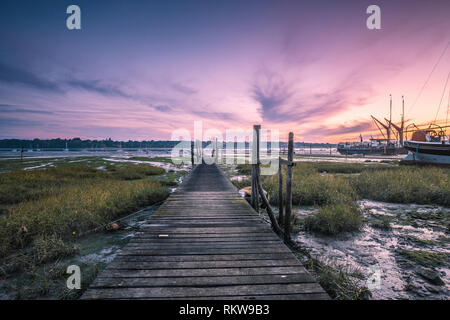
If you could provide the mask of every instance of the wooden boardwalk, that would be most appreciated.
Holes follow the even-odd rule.
[[[236,189],[216,165],[202,165],[195,168],[176,191],[165,202],[105,270],[101,272],[82,297],[82,299],[301,299],[329,299],[329,297],[278,237],[245,200],[240,197]]]

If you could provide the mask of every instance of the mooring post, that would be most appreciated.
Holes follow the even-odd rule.
[[[260,125],[254,125],[253,129],[252,152],[252,156],[251,160],[252,166],[252,181],[251,204],[255,211],[259,212],[258,189],[258,185],[257,180],[259,173],[258,167],[259,165],[259,131],[261,127]]]
[[[205,162],[203,154],[204,150],[203,149],[203,141],[200,141],[200,146],[201,162],[203,164],[205,164]]]
[[[218,154],[218,140],[216,136],[215,141],[215,162],[217,165],[219,157]]]
[[[194,145],[195,144],[191,143],[191,159],[192,167],[194,167]]]
[[[201,141],[197,139],[196,142],[196,164],[199,164],[203,163],[202,147],[201,143],[202,143]]]
[[[255,168],[253,164],[251,164],[251,176],[252,174],[251,183],[251,199],[250,203],[252,207],[256,210],[255,202],[256,196],[257,198],[256,189],[256,179]]]
[[[284,215],[283,210],[283,178],[282,165],[282,161],[281,157],[279,157],[278,170],[278,203],[279,211],[278,222],[280,226],[283,224]]]
[[[289,133],[288,150],[288,163],[287,167],[286,188],[285,213],[284,220],[284,235],[285,241],[290,241],[290,230],[292,202],[292,186],[293,164],[293,142],[294,138],[292,132]]]

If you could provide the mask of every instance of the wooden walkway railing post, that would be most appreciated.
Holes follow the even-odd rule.
[[[215,150],[216,150],[214,154],[215,155],[214,160],[215,163],[219,163],[219,144],[217,143],[217,139],[216,137],[216,141]]]
[[[252,163],[252,176],[251,199],[251,204],[255,211],[259,212],[258,189],[257,180],[259,176],[259,161],[260,163],[259,154],[259,137],[261,125],[254,125],[253,129],[252,152],[251,165]]]
[[[287,166],[286,189],[285,209],[284,224],[284,233],[285,241],[290,241],[290,223],[292,203],[292,188],[293,164],[294,166],[293,159],[293,133],[291,132],[289,133],[288,150],[288,162]]]
[[[191,162],[193,168],[194,166],[194,145],[195,144],[191,143]]]
[[[294,150],[293,145],[293,133],[289,132],[288,155],[288,159],[287,161],[279,157],[279,194],[281,204],[282,202],[282,165],[288,165],[286,185],[287,186],[286,195],[286,211],[283,218],[282,203],[278,222],[263,190],[260,178],[260,164],[259,143],[260,125],[255,125],[253,133],[252,158],[252,183],[251,204],[255,211],[259,212],[258,196],[265,205],[272,227],[277,234],[284,237],[286,243],[291,243],[290,232],[290,218],[292,203],[292,166],[294,166],[293,157]],[[281,222],[284,222],[285,229],[283,231],[280,226]]]
[[[260,140],[259,136],[260,132],[260,125],[255,125],[253,133],[253,141],[257,143],[252,145],[252,183],[251,204],[255,211],[259,212],[259,197],[265,205],[273,228],[278,234],[283,236],[286,243],[290,243],[291,241],[290,233],[291,229],[290,222],[291,224],[292,196],[292,187],[293,167],[295,164],[293,160],[294,150],[294,137],[293,132],[289,132],[288,147],[288,157],[287,161],[279,157],[278,176],[278,185],[279,211],[278,222],[263,191],[260,176],[260,163],[259,144]],[[286,193],[284,201],[285,207],[283,211],[283,179],[282,166],[287,164],[286,177]],[[281,229],[280,225],[284,225],[284,230]]]
[[[284,221],[283,202],[283,180],[282,163],[282,159],[283,158],[279,157],[278,174],[278,203],[279,211],[278,222],[280,226],[283,225]]]

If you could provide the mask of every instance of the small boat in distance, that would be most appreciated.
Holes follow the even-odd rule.
[[[68,146],[66,141],[66,145],[65,149],[63,149],[64,152],[68,152],[69,151]]]
[[[389,119],[385,118],[386,124],[371,115],[373,121],[383,138],[372,138],[367,141],[363,141],[362,135],[360,134],[360,142],[340,142],[338,145],[337,150],[340,154],[347,155],[353,155],[357,154],[364,155],[368,154],[377,155],[387,155],[406,154],[407,152],[403,145],[404,125],[405,124],[404,117],[404,98],[402,95],[402,111],[400,125],[395,124],[392,120],[392,97],[390,94],[390,112]]]
[[[417,131],[413,131],[411,139],[404,142],[404,147],[409,151],[408,156],[400,162],[404,164],[429,164],[443,166],[450,166],[450,144],[449,137],[447,136],[442,128],[436,125],[430,125],[430,127],[426,129],[420,129],[416,127]]]
[[[337,151],[341,154],[346,155],[364,155],[368,154],[373,155],[393,155],[398,154],[407,153],[405,149],[396,141],[388,141],[385,139],[378,139],[372,138],[367,141],[363,141],[362,136],[360,136],[360,142],[340,142],[337,147]]]

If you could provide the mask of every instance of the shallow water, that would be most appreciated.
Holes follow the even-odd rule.
[[[98,232],[81,238],[76,242],[80,247],[80,253],[76,256],[61,262],[64,263],[76,264],[87,263],[110,263],[121,250],[121,249],[129,240],[135,236],[140,226],[145,223],[158,208],[160,206],[150,206],[130,216],[119,221],[119,225],[122,227],[120,230],[111,232]]]
[[[155,148],[153,149],[142,149],[138,150],[134,149],[105,150],[99,149],[80,149],[65,151],[43,151],[32,151],[26,150],[23,155],[25,159],[30,158],[70,158],[90,156],[101,157],[128,157],[135,156],[158,157],[170,157],[172,148]],[[379,162],[385,160],[399,160],[405,157],[405,155],[368,155],[364,157],[358,156],[348,156],[340,155],[334,147],[331,152],[326,148],[295,148],[295,161],[319,161],[342,162]],[[249,149],[237,149],[235,153],[228,154],[224,148],[221,153],[223,158],[234,157],[237,163],[244,163],[250,154]],[[20,150],[13,151],[4,149],[0,151],[0,160],[11,159],[20,159]],[[261,151],[261,160],[272,157],[263,148]],[[184,155],[190,160],[190,153]]]
[[[59,151],[27,151],[23,153],[24,159],[31,158],[72,158],[89,156],[96,157],[119,156],[137,156],[160,157],[165,157],[170,156],[171,148],[157,148],[155,149],[131,150],[89,150]],[[21,151],[0,150],[0,159],[3,158],[9,159],[16,158],[20,159]]]
[[[113,162],[131,163],[140,164],[147,164],[165,169],[167,171],[171,170],[174,171],[181,171],[190,168],[190,165],[185,165],[177,166],[170,162],[163,162],[149,161],[133,160],[126,158],[115,158],[109,157],[111,158],[103,158],[103,160]]]
[[[409,204],[395,204],[364,200],[359,202],[368,223],[363,228],[360,232],[349,233],[338,236],[324,236],[300,230],[295,239],[305,247],[311,249],[313,254],[359,270],[367,277],[367,284],[373,295],[373,299],[450,299],[450,271],[448,263],[443,266],[430,266],[440,277],[446,285],[441,286],[433,285],[418,274],[422,266],[408,264],[400,253],[400,249],[415,250],[422,250],[450,254],[450,247],[448,241],[439,241],[449,236],[446,228],[432,219],[411,219],[411,213],[420,213],[423,217],[438,212],[450,216],[450,209],[436,206]],[[371,226],[370,222],[381,216],[387,216],[391,218],[392,230],[383,230]],[[295,212],[302,216],[312,214],[315,209],[310,207],[296,207]],[[415,240],[420,239],[433,241],[433,243],[425,243]]]

